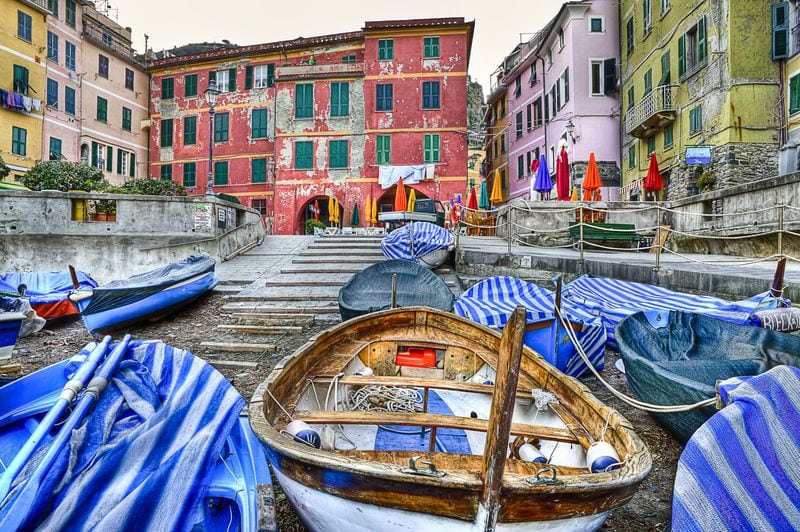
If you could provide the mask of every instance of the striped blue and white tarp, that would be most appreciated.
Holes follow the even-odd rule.
[[[626,317],[640,311],[651,310],[677,310],[697,313],[740,324],[748,324],[754,311],[775,308],[781,302],[788,306],[788,301],[775,299],[766,292],[745,300],[733,302],[714,297],[681,293],[655,286],[607,278],[597,278],[583,276],[565,285],[564,298],[574,305],[584,308],[587,312],[601,317],[607,329],[609,347],[616,349],[615,327]]]
[[[683,531],[730,530],[800,530],[800,408],[800,369],[790,366],[778,366],[765,373],[754,377],[733,378],[719,384],[720,396],[727,405],[696,431],[685,447],[678,465],[673,496],[672,529]]]
[[[526,317],[529,324],[554,318],[554,292],[516,278],[499,276],[487,279],[473,286],[457,299],[454,305],[454,313],[495,329],[502,329],[516,307],[520,305],[527,309]],[[603,370],[606,333],[602,321],[579,306],[563,300],[561,309],[567,319],[584,325],[577,337],[593,366]],[[567,375],[578,376],[589,369],[578,354],[574,353],[563,367],[558,368]],[[528,345],[533,349],[541,353],[542,346]]]
[[[389,233],[381,242],[381,248],[386,258],[391,259],[414,260],[431,252],[443,249],[448,249],[453,243],[453,235],[444,228],[428,222],[414,222]]]

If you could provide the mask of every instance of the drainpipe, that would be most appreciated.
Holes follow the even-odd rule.
[[[619,79],[620,79],[618,95],[619,99],[619,113],[620,117],[619,138],[618,148],[619,150],[619,160],[620,181],[621,185],[625,186],[623,175],[624,134],[625,118],[623,111],[622,70],[622,42],[621,38],[622,32],[622,17],[621,13],[622,5],[620,4],[617,10],[618,25],[617,26],[619,34],[618,39],[620,45],[618,49],[619,53]]]

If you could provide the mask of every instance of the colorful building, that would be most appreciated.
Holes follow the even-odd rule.
[[[486,102],[487,106],[485,117],[486,143],[485,148],[485,161],[483,167],[483,173],[489,180],[491,188],[498,175],[501,182],[501,189],[504,203],[509,200],[508,161],[507,153],[508,141],[508,120],[506,108],[507,103],[506,96],[507,88],[503,82],[503,78],[506,70],[506,61],[504,61],[491,76],[489,92]]]
[[[619,36],[615,0],[593,0],[564,3],[556,16],[538,33],[518,48],[517,56],[505,75],[504,84],[508,87],[509,145],[509,165],[510,197],[528,197],[532,184],[531,163],[546,153],[549,172],[555,176],[555,159],[563,146],[566,150],[570,161],[572,184],[579,187],[591,152],[595,154],[602,183],[601,193],[605,200],[616,200],[620,184],[619,143],[619,99],[617,87],[618,44]]]
[[[82,26],[82,63],[80,101],[81,108],[80,155],[81,160],[103,170],[106,177],[111,183],[120,183],[134,178],[147,176],[148,150],[149,146],[148,99],[150,95],[147,73],[135,58],[131,43],[131,29],[122,26],[94,8],[90,3],[83,7]]]
[[[779,64],[770,60],[773,33],[763,26],[771,19],[774,1],[750,0],[693,1],[687,0],[623,0],[620,4],[621,38],[621,90],[624,114],[622,148],[623,198],[641,200],[643,179],[647,171],[650,152],[656,154],[666,188],[660,197],[673,200],[704,190],[740,184],[775,173],[778,168],[778,141],[781,125]],[[708,148],[711,163],[703,165],[686,164],[686,148]]]
[[[395,189],[391,178],[410,172],[418,196],[446,200],[465,189],[467,176],[466,75],[474,24],[460,18],[367,22],[361,31],[159,58],[151,64],[151,176],[181,182],[197,195],[205,192],[208,170],[209,108],[202,95],[212,76],[222,91],[215,107],[213,172],[215,192],[224,192],[259,210],[275,234],[302,233],[316,202],[327,222],[327,196],[334,196],[339,202],[341,223],[348,225],[355,205],[363,213],[366,197],[377,199],[381,209],[390,208]]]
[[[42,154],[42,128],[45,85],[46,59],[44,53],[47,48],[47,18],[50,13],[44,0],[4,0],[0,5],[0,20],[5,21],[0,36],[0,87],[0,155],[12,171],[6,180],[18,179],[40,159]]]
[[[788,2],[779,2],[772,5],[772,17],[773,47],[771,51],[771,59],[783,61],[783,75],[781,92],[784,96],[782,101],[784,126],[780,136],[781,147],[779,153],[779,174],[793,173],[800,170],[800,0],[792,0]]]

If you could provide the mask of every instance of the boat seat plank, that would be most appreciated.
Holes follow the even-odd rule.
[[[487,432],[488,426],[487,420],[438,414],[386,412],[342,411],[295,411],[293,418],[310,424],[321,425],[327,424],[346,425],[392,425],[448,428],[474,431],[479,432]],[[511,430],[511,435],[549,440],[566,443],[579,443],[578,439],[567,429],[517,423],[512,423]]]
[[[377,376],[347,376],[340,378],[338,382],[342,385],[362,386],[369,385],[440,389],[473,393],[490,394],[494,393],[494,385],[486,385],[463,381],[456,381],[436,379],[405,377]],[[531,389],[521,386],[517,388],[517,393],[527,399],[531,399]],[[314,379],[316,383],[324,379]]]
[[[309,372],[310,375],[332,378],[339,374],[356,355],[355,353],[338,353],[328,357],[313,367]]]

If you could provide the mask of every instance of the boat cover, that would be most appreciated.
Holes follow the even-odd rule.
[[[20,313],[24,315],[19,332],[19,337],[24,337],[30,334],[40,331],[45,326],[46,321],[38,316],[36,312],[32,309],[30,303],[26,299],[18,298],[13,298],[0,296],[0,314],[5,312],[14,313]]]
[[[454,313],[494,329],[502,329],[517,306],[521,305],[527,309],[526,319],[528,324],[554,317],[554,292],[517,278],[498,276],[489,278],[474,285],[460,296],[454,304]],[[606,343],[606,332],[601,321],[594,315],[585,309],[566,300],[562,300],[562,310],[565,317],[574,322],[585,324],[583,332],[578,335],[585,352],[595,368],[601,370],[604,366],[604,351]],[[567,375],[577,377],[589,369],[577,352],[562,371]]]
[[[21,284],[27,285],[26,296],[32,305],[55,303],[66,300],[70,292],[74,289],[71,277],[68,270],[56,272],[6,273],[0,275],[0,291],[4,295],[17,296],[18,288]],[[98,286],[97,282],[89,275],[81,271],[76,271],[80,287],[90,289]]]
[[[419,257],[438,250],[447,249],[452,245],[454,240],[453,235],[447,230],[430,222],[415,222],[403,226],[384,237],[381,243],[381,248],[385,256],[389,259],[399,259],[412,261]]]
[[[719,394],[726,406],[706,422],[687,443],[678,464],[673,497],[672,530],[689,531],[716,530],[800,530],[800,419],[800,369],[792,366],[778,366],[759,376],[731,378],[720,383]]]
[[[20,476],[0,512],[0,519],[9,512],[24,511],[28,517],[23,529],[96,530],[192,530],[194,525],[203,522],[203,502],[208,487],[206,482],[245,401],[222,375],[201,359],[159,342],[133,341],[110,384],[89,416],[75,431],[41,483],[31,508],[15,508],[19,497],[19,484],[28,477],[43,453],[36,453]],[[68,372],[73,372],[95,344],[88,344],[66,367]]]
[[[215,265],[215,260],[207,256],[198,256],[192,255],[181,261],[122,280],[116,280],[93,290],[93,294],[91,300],[82,313],[88,315],[123,306],[145,298],[166,288],[202,274],[214,271]]]
[[[416,263],[403,260],[388,260],[373,265],[354,275],[340,291],[338,298],[342,319],[347,320],[355,317],[391,308],[391,286],[393,274],[397,274],[396,301],[398,307],[417,306],[426,306],[448,312],[452,311],[454,298],[452,292],[440,277]]]
[[[569,300],[574,305],[583,307],[589,313],[600,316],[607,329],[609,347],[617,349],[615,327],[626,317],[640,311],[651,310],[677,310],[702,314],[739,324],[750,324],[754,311],[782,306],[790,306],[788,300],[773,298],[766,292],[745,300],[733,302],[714,297],[681,293],[656,286],[613,279],[582,276],[564,286],[564,298]]]

